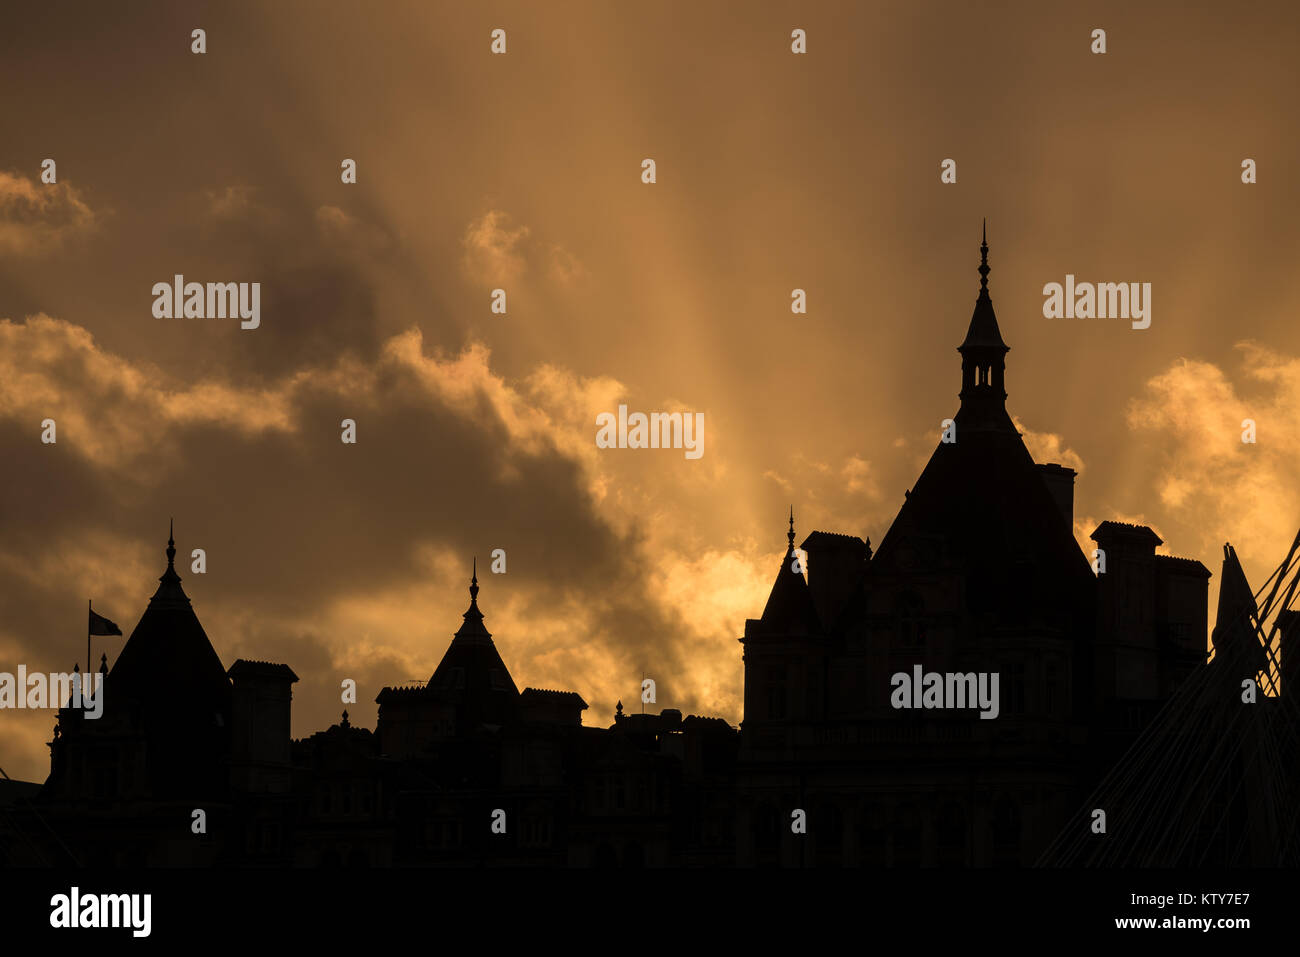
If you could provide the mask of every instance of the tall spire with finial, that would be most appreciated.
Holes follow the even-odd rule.
[[[477,604],[477,597],[480,589],[477,578],[477,560],[475,555],[473,561],[471,582],[469,588],[471,599],[470,605],[463,615],[464,623],[456,633],[456,637],[472,640],[490,640],[490,634],[483,625],[484,616]]]
[[[158,580],[165,585],[172,585],[177,584],[182,580],[175,570],[174,563],[176,552],[174,541],[174,519],[169,519],[169,537],[166,552],[168,564],[166,570]]]
[[[517,714],[519,691],[484,624],[484,616],[477,604],[478,586],[476,556],[473,561],[470,588],[471,602],[463,617],[463,621],[426,686],[426,690],[455,707],[455,726],[467,731],[476,729],[483,723],[498,725],[509,723]]]
[[[988,275],[990,271],[987,258],[988,250],[986,231],[986,218],[982,227],[981,258],[981,263],[978,269],[981,276],[981,284],[980,299],[988,299]]]
[[[777,575],[760,620],[767,629],[793,629],[790,633],[804,633],[814,631],[819,627],[815,610],[804,574],[804,556],[796,549],[793,510],[791,505],[788,517],[787,550],[781,561]]]
[[[1010,426],[1010,420],[1005,411],[1005,355],[1009,350],[1002,338],[988,287],[989,264],[988,259],[987,227],[985,219],[982,229],[980,249],[980,288],[966,336],[958,350],[962,357],[962,386],[959,394],[962,404],[957,420],[960,426],[1004,430]]]

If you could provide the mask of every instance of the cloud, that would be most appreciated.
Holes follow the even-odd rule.
[[[223,188],[204,190],[207,206],[207,213],[210,218],[219,221],[236,221],[243,220],[255,215],[264,216],[270,211],[255,202],[254,198],[256,191],[253,187],[242,185],[228,185]]]
[[[1300,521],[1300,489],[1295,480],[1294,416],[1300,405],[1300,358],[1289,357],[1247,340],[1236,345],[1245,382],[1257,385],[1247,396],[1218,365],[1182,358],[1146,383],[1142,394],[1131,401],[1126,417],[1131,430],[1143,433],[1157,457],[1152,473],[1153,486],[1161,504],[1170,515],[1200,528],[1201,547],[1213,553],[1226,538],[1257,562],[1275,564],[1282,559]],[[1257,426],[1257,442],[1243,443],[1243,421],[1252,418]]]
[[[589,273],[583,262],[571,251],[559,243],[547,243],[534,238],[530,226],[514,224],[507,212],[493,209],[469,224],[462,239],[463,254],[462,269],[465,276],[472,282],[495,288],[517,282],[527,276],[539,276],[564,289],[572,288],[587,278]]]
[[[531,232],[527,226],[512,227],[509,215],[499,210],[490,210],[480,218],[469,225],[462,241],[464,249],[463,267],[466,275],[473,281],[495,287],[522,277],[529,267],[522,245]]]
[[[810,458],[798,452],[785,465],[786,475],[771,469],[763,471],[763,477],[772,481],[785,493],[796,494],[805,501],[811,503],[838,502],[860,497],[872,500],[879,499],[880,492],[871,463],[857,454],[848,455],[840,464]]]
[[[173,427],[213,425],[248,433],[286,431],[292,426],[285,391],[237,389],[214,380],[188,385],[169,383],[159,369],[102,351],[83,327],[39,314],[19,323],[0,319],[0,416],[34,427],[47,417],[55,420],[57,441],[97,466],[124,473],[135,468],[144,455],[158,456],[160,439]],[[145,473],[140,479],[158,478]]]
[[[1167,542],[1176,535],[1175,553],[1201,555],[1214,575],[1210,583],[1210,627],[1217,598],[1220,548],[1225,541],[1234,544],[1251,584],[1260,588],[1285,556],[1300,524],[1300,489],[1295,480],[1294,415],[1300,404],[1300,358],[1288,356],[1249,340],[1235,344],[1241,367],[1233,374],[1207,361],[1182,358],[1148,380],[1127,408],[1127,425],[1142,436],[1143,457],[1134,465],[1127,484],[1151,490],[1157,500],[1155,508],[1171,535],[1156,530]],[[1257,427],[1257,442],[1243,443],[1243,420],[1253,419]]]
[[[879,497],[880,491],[873,474],[870,463],[856,455],[848,457],[841,469],[841,475],[845,482],[845,488],[849,493],[860,494],[873,499]]]
[[[322,205],[315,211],[315,224],[319,235],[328,243],[361,255],[375,255],[387,252],[390,247],[389,237],[383,230],[375,226],[365,223],[336,206]]]
[[[1084,464],[1082,457],[1070,448],[1064,446],[1064,441],[1061,436],[1050,432],[1038,432],[1028,429],[1018,417],[1013,416],[1013,424],[1020,433],[1025,445],[1035,462],[1042,464],[1051,463],[1063,465],[1073,469],[1078,473],[1083,474]]]
[[[71,238],[85,236],[96,228],[97,217],[73,186],[65,182],[46,184],[15,174],[0,171],[0,253],[27,256],[52,251]]]
[[[554,281],[563,286],[571,286],[580,282],[587,277],[588,271],[575,255],[563,247],[557,244],[552,246],[550,254],[550,276]]]
[[[1125,524],[1148,526],[1164,543],[1155,548],[1156,554],[1172,555],[1173,552],[1157,522],[1148,518],[1143,514],[1131,515],[1122,513],[1106,514],[1105,519],[1099,519],[1091,515],[1075,516],[1072,530],[1077,543],[1091,563],[1094,551],[1099,547],[1091,537],[1092,534],[1104,520]]]
[[[464,608],[468,559],[506,548],[509,574],[484,577],[483,606],[517,682],[576,690],[592,704],[589,721],[606,722],[618,697],[631,697],[648,668],[660,677],[661,705],[740,719],[740,663],[734,639],[766,593],[764,556],[750,543],[700,548],[691,525],[664,511],[663,491],[682,464],[600,454],[594,444],[594,414],[616,403],[625,386],[610,377],[585,377],[546,362],[511,380],[494,369],[488,347],[475,342],[456,352],[428,349],[418,327],[390,336],[370,359],[348,354],[247,385],[215,374],[194,382],[178,381],[161,368],[108,351],[77,324],[39,314],[22,322],[0,321],[0,431],[9,479],[19,486],[0,549],[0,594],[24,597],[0,602],[10,643],[59,659],[79,655],[71,642],[45,641],[87,593],[127,630],[142,611],[161,568],[166,516],[175,515],[185,585],[223,662],[241,656],[285,660],[303,679],[295,690],[295,733],[307,733],[338,719],[338,683],[351,676],[369,697],[350,710],[358,724],[373,718],[372,698],[380,686],[432,673]],[[57,446],[39,443],[39,422],[48,415],[60,423]],[[359,422],[357,446],[340,443],[339,422],[346,414]],[[194,546],[207,551],[207,575],[186,571]],[[20,750],[27,761],[42,750],[28,741]]]
[[[788,493],[794,491],[794,485],[790,480],[782,476],[774,470],[770,469],[763,472],[763,477],[772,481],[780,487],[782,491]]]

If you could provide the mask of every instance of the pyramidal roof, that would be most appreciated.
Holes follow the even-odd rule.
[[[470,588],[471,603],[463,616],[463,621],[426,686],[427,692],[440,700],[454,704],[459,714],[459,725],[466,730],[471,730],[482,724],[503,724],[517,716],[519,692],[484,623],[484,617],[477,605],[478,587],[475,562]]]
[[[986,383],[974,376],[962,394],[962,407],[956,415],[955,441],[940,442],[871,560],[874,574],[946,567],[959,569],[965,574],[968,605],[974,610],[1001,611],[1018,609],[1023,616],[1058,619],[1069,610],[1088,617],[1096,582],[1089,565],[1005,408],[1000,376],[989,376]],[[982,242],[981,292],[962,351],[964,364],[999,364],[1006,350],[987,291],[987,242]]]
[[[175,543],[169,531],[166,570],[159,579],[160,584],[140,620],[119,653],[106,680],[106,710],[113,708],[115,700],[131,699],[148,710],[166,713],[171,724],[182,725],[191,720],[206,728],[228,724],[231,688],[225,669],[196,616],[174,567]]]
[[[1234,548],[1229,544],[1225,544],[1215,625],[1210,638],[1215,651],[1215,660],[1230,666],[1234,672],[1254,674],[1267,666],[1267,654],[1256,633],[1254,619],[1258,617],[1258,605]]]
[[[759,622],[762,630],[770,633],[793,634],[817,633],[820,629],[820,624],[810,590],[796,560],[793,512],[791,508],[787,550],[783,558],[767,602]]]
[[[975,349],[994,349],[1006,353],[1010,349],[1002,339],[988,290],[988,276],[990,269],[987,259],[988,248],[985,228],[981,245],[981,264],[978,271],[981,275],[981,286],[966,336],[958,351],[963,351]]]
[[[1258,607],[1252,591],[1234,548],[1229,544],[1225,544],[1214,634],[1216,638],[1239,623],[1249,615],[1257,615]]]

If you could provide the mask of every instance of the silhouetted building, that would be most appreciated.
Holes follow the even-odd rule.
[[[287,665],[239,659],[226,671],[181,588],[171,537],[159,588],[105,679],[103,718],[60,710],[45,785],[0,782],[0,860],[12,864],[237,864],[247,866],[929,866],[1276,861],[1297,845],[1288,829],[1297,789],[1296,698],[1286,693],[1300,678],[1300,616],[1269,598],[1259,606],[1229,545],[1209,665],[1205,649],[1208,570],[1196,561],[1156,553],[1161,539],[1146,526],[1104,521],[1090,535],[1098,548],[1087,557],[1074,538],[1074,469],[1034,462],[1006,409],[1006,346],[992,307],[986,242],[981,244],[980,289],[960,353],[960,408],[875,551],[869,538],[814,530],[798,550],[792,509],[785,550],[761,615],[743,625],[744,717],[739,731],[720,718],[617,711],[609,728],[582,725],[587,704],[577,692],[518,687],[484,623],[475,565],[468,608],[427,683],[380,689],[375,731],[341,722],[297,741],[290,738],[293,672]],[[1280,664],[1258,632],[1269,610],[1276,610]],[[1109,813],[1112,831],[1091,830],[1084,813]],[[1270,693],[1251,704],[1255,680]]]
[[[988,291],[987,243],[981,245],[980,292],[962,345],[960,408],[874,554],[862,539],[816,531],[805,540],[806,579],[795,549],[793,513],[784,556],[762,617],[745,622],[745,699],[740,790],[740,864],[859,864],[895,866],[1031,864],[1081,800],[1111,741],[1102,733],[1111,711],[1141,707],[1119,743],[1129,742],[1160,697],[1167,696],[1196,661],[1193,650],[1204,641],[1207,571],[1198,563],[1153,554],[1159,540],[1149,529],[1103,523],[1094,536],[1116,550],[1100,586],[1073,535],[1073,469],[1034,462],[1005,408],[1005,345]],[[973,709],[898,710],[891,703],[892,675],[911,676],[918,665],[927,673],[1000,676],[997,718],[983,721]],[[805,813],[807,836],[793,832],[792,815]]]

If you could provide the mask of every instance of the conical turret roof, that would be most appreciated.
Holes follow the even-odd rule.
[[[230,684],[225,669],[197,617],[174,566],[174,540],[169,533],[167,553],[168,562],[157,589],[143,615],[118,655],[107,678],[106,708],[111,708],[115,699],[129,698],[144,704],[156,704],[181,722],[187,715],[208,727],[216,722],[216,713],[229,718]]]
[[[767,602],[759,622],[762,630],[770,633],[793,634],[819,633],[821,626],[810,590],[802,571],[802,563],[796,561],[797,555],[794,546],[794,530],[793,513],[791,508],[787,550],[783,558]]]

